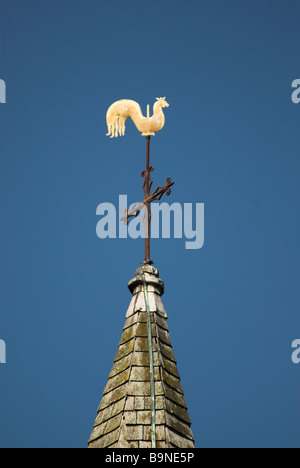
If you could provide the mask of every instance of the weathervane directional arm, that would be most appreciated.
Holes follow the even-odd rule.
[[[156,201],[160,201],[165,192],[168,197],[171,193],[171,187],[176,183],[170,179],[172,178],[168,178],[165,185],[163,187],[159,186],[152,195],[148,198],[147,202],[152,203],[150,202]]]
[[[132,218],[137,217],[140,212],[141,212],[143,208],[152,202],[156,201],[160,201],[165,192],[168,197],[171,193],[171,188],[174,184],[175,182],[170,179],[172,178],[168,178],[166,182],[166,185],[162,187],[159,186],[155,191],[155,192],[142,202],[134,204],[132,208],[130,210],[126,208],[125,212],[124,217],[120,219],[127,225],[129,223],[129,219]]]

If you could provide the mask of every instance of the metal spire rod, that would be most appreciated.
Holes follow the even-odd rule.
[[[151,187],[153,183],[150,176],[151,169],[153,170],[155,168],[150,168],[150,141],[151,137],[146,135],[146,163],[145,182],[143,187],[145,195],[145,199],[147,200],[149,199]],[[145,203],[146,211],[144,220],[145,226],[145,262],[150,262],[150,231],[151,217],[152,217],[151,213],[151,209],[150,202],[146,201]]]
[[[152,194],[150,194],[153,182],[151,178],[151,174],[154,170],[154,166],[150,166],[150,142],[151,136],[147,134],[146,139],[146,170],[142,172],[141,176],[144,178],[143,190],[145,195],[144,201],[140,203],[136,203],[131,210],[126,209],[124,217],[120,220],[127,224],[128,224],[131,217],[137,217],[141,210],[145,207],[144,223],[145,227],[145,263],[152,264],[150,256],[150,234],[151,216],[152,218],[151,209],[151,203],[154,201],[160,201],[165,192],[168,197],[171,193],[171,188],[175,182],[168,178],[164,186],[159,186]]]

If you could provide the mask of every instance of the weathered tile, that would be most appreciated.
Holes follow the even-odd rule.
[[[112,413],[113,407],[113,405],[111,405],[100,411],[99,412],[95,422],[94,426],[96,426],[110,419]]]
[[[122,399],[126,396],[126,391],[127,385],[122,385],[122,386],[114,390],[103,396],[103,398],[99,407],[99,411],[100,411],[104,409]]]
[[[163,425],[161,426],[156,426],[156,440],[158,441],[162,441],[166,440],[165,431],[165,426]],[[151,426],[144,426],[144,440],[147,441],[151,441]]]
[[[168,332],[169,330],[166,319],[161,317],[159,314],[155,313],[155,318],[151,321],[155,321],[155,323],[163,329],[167,331]]]
[[[132,367],[130,376],[130,380],[133,381],[150,382],[150,367]],[[160,371],[158,367],[154,367],[154,380],[157,381],[161,380],[160,373]]]
[[[128,394],[132,396],[149,396],[151,395],[150,390],[150,382],[130,382],[128,386]]]
[[[145,408],[145,397],[135,397],[135,404],[134,406],[135,410],[144,410]]]
[[[131,327],[125,329],[123,333],[119,344],[122,345],[127,342],[131,340],[132,340],[133,337],[136,336],[136,325],[132,325]]]
[[[156,308],[156,312],[161,316],[166,319],[168,318],[168,316],[161,298],[159,295],[155,295]]]
[[[147,311],[146,307],[145,298],[144,292],[141,292],[136,295],[136,299],[135,310],[137,311],[141,311],[145,312]]]
[[[138,322],[139,313],[138,312],[132,315],[127,319],[125,323],[123,331],[124,330],[125,330]]]
[[[109,379],[107,384],[103,393],[103,395],[105,395],[110,392],[116,388],[117,388],[129,381],[130,368],[127,369],[121,373]]]
[[[152,424],[151,423],[151,411],[138,411],[136,412],[137,418],[137,424],[146,425]]]
[[[110,449],[114,449],[118,448],[118,442],[113,443],[115,444],[110,445],[109,449],[110,447]]]
[[[164,395],[162,396],[156,396],[155,399],[155,406],[157,410],[160,410],[165,409],[165,397]]]
[[[135,425],[137,422],[137,412],[135,411],[125,412],[125,421],[127,425]]]
[[[162,371],[163,379],[164,383],[165,383],[176,390],[178,392],[182,394],[184,394],[180,381],[180,379],[171,374],[165,370]]]
[[[125,408],[125,405],[126,399],[124,398],[118,401],[119,402],[114,403],[113,408],[111,413],[111,417],[113,417],[123,412]]]
[[[151,449],[152,445],[151,442],[140,441],[139,444],[139,448],[142,449]]]
[[[145,402],[144,405],[145,405],[143,409],[150,410],[151,410],[152,406],[152,400],[151,396],[150,397],[146,397],[144,398]],[[156,397],[156,409],[157,407],[157,401],[158,397]]]
[[[104,448],[108,447],[112,445],[118,441],[120,429],[118,427],[118,429],[108,434],[101,437],[93,442],[88,446],[91,448]]]
[[[138,449],[139,447],[139,443],[140,442],[136,441],[137,442],[133,441],[129,443],[128,446],[129,449]]]
[[[134,356],[133,354],[132,361],[132,365],[135,366],[143,366],[145,367],[150,366],[149,353],[150,352],[138,352],[135,348]]]
[[[119,427],[123,416],[121,415],[123,414],[120,414],[116,416],[108,421],[106,426],[105,429],[105,434],[107,434],[113,431]]]
[[[165,385],[164,388],[165,395],[167,398],[175,403],[176,403],[185,408],[187,408],[184,398],[184,396],[180,393],[179,393],[174,389],[170,387],[167,385]]]
[[[162,342],[159,342],[159,347],[163,355],[167,358],[172,361],[176,364],[176,359],[174,355],[172,347],[169,346]]]
[[[132,340],[120,346],[116,354],[114,363],[115,362],[122,359],[132,353],[134,345],[135,340],[133,338]]]
[[[156,299],[156,294],[150,293],[149,295],[148,293],[149,308],[150,312],[157,312],[157,308]]]
[[[106,422],[104,423],[99,425],[94,428],[90,437],[89,443],[90,442],[99,439],[104,433],[105,428],[106,426]]]
[[[171,361],[164,356],[162,356],[163,360],[163,365],[164,369],[168,371],[169,373],[174,375],[174,376],[179,378],[179,373],[177,367],[177,365],[172,361]]]
[[[148,382],[150,382],[150,367],[132,367],[130,377],[131,381]]]
[[[167,398],[165,398],[166,411],[172,415],[176,415],[175,416],[188,424],[192,424],[188,414],[187,409],[172,401]]]
[[[130,367],[131,363],[131,355],[129,354],[130,355],[126,356],[122,359],[114,363],[114,365],[109,377],[110,378],[111,378],[120,373],[124,371]]]
[[[135,350],[134,354],[132,358],[132,365],[135,366],[140,366],[149,367],[150,363],[149,356],[149,352],[140,352]],[[154,351],[153,356],[153,358],[154,366],[157,367],[161,366],[162,360],[159,355],[157,351]]]
[[[173,416],[168,413],[166,413],[167,425],[178,433],[193,441],[193,435],[189,424],[184,423],[175,416]]]
[[[157,327],[157,331],[159,339],[164,343],[171,347],[172,347],[171,338],[170,340],[169,332],[168,332],[162,328],[158,326]]]
[[[133,411],[134,409],[134,397],[127,396],[129,397],[126,398],[125,411]]]
[[[162,384],[162,382],[160,381],[155,381],[155,395],[157,396],[164,395],[164,390]]]
[[[171,445],[175,448],[179,448],[184,449],[189,448],[193,449],[194,447],[194,442],[191,440],[182,436],[182,435],[178,433],[173,431],[171,428],[167,428],[166,431],[167,440],[168,444],[173,444]]]
[[[138,315],[138,320],[136,320],[140,323],[147,323],[147,313],[145,312],[139,312]],[[153,314],[150,315],[153,317]],[[153,322],[153,320],[150,321]]]
[[[157,447],[157,449],[164,449],[168,448],[168,447],[165,441],[157,441],[156,445]]]
[[[148,339],[148,328],[147,323],[138,323],[135,333],[135,336],[140,337],[147,337]],[[151,333],[153,338],[157,336],[157,333],[155,324],[152,324],[151,329]]]
[[[136,312],[136,296],[133,296],[132,298],[126,314],[126,318],[128,318]]]
[[[161,425],[166,424],[166,418],[165,411],[163,410],[156,410],[156,423],[157,425]]]
[[[149,352],[148,339],[149,338],[142,338],[140,337],[136,339],[135,344],[135,351],[142,352]]]
[[[143,426],[139,426],[133,425],[135,426],[129,426],[128,424],[127,429],[127,435],[128,441],[137,441],[144,440],[144,437]]]

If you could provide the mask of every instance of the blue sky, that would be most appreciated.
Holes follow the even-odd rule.
[[[123,98],[138,100],[143,110],[158,97],[167,95],[166,127],[152,139],[151,153],[154,185],[162,185],[169,176],[176,181],[169,202],[205,203],[205,246],[199,250],[185,250],[185,239],[152,240],[152,256],[167,286],[164,301],[169,317],[169,328],[198,447],[299,447],[299,367],[291,363],[291,341],[300,338],[299,302],[299,150],[300,106],[292,103],[292,80],[299,79],[300,5],[299,0],[186,0],[121,1],[87,0],[0,0],[0,76],[7,84],[7,104],[0,104],[1,165],[0,176],[1,215],[0,318],[0,338],[7,343],[7,365],[0,365],[0,447],[85,447],[119,342],[130,297],[127,285],[143,258],[143,240],[96,238],[96,207],[103,202],[117,203],[119,194],[127,194],[131,203],[142,199],[140,172],[144,169],[145,143],[130,121],[127,125],[125,138],[111,140],[106,137],[105,112],[114,101]]]

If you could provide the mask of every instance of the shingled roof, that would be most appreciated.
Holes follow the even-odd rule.
[[[135,278],[129,282],[129,288],[133,296],[126,315],[126,322],[112,370],[107,383],[89,442],[89,448],[152,448],[151,436],[153,425],[153,405],[155,397],[155,436],[157,448],[194,448],[194,441],[190,421],[167,325],[167,314],[161,298],[164,292],[164,283],[159,277],[158,270],[151,265],[145,264],[137,270]],[[151,395],[150,374],[150,365],[149,336],[150,320],[146,321],[150,311],[151,321],[155,390],[155,395]],[[145,293],[145,286],[147,290],[147,297]]]

